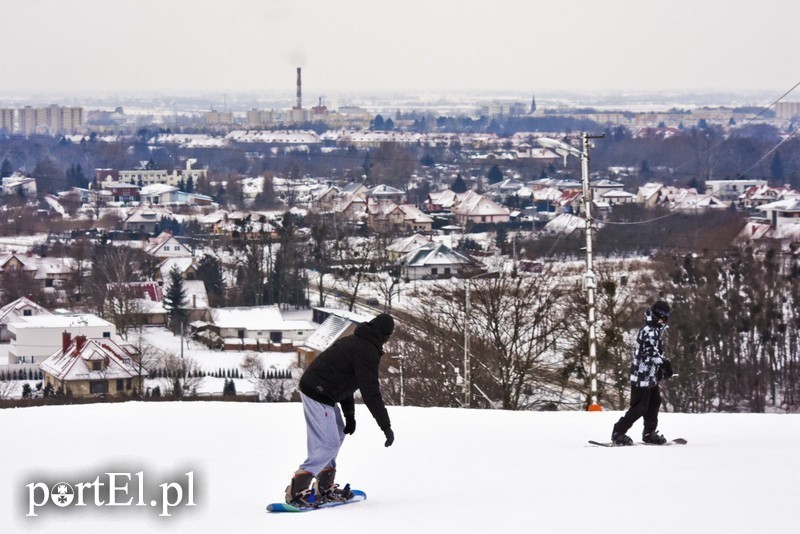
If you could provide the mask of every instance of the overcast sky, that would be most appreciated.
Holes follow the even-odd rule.
[[[800,0],[492,0],[150,0],[1,0],[0,92],[147,92],[164,90],[189,94],[249,91],[295,91],[295,67],[302,67],[304,91],[311,95],[350,91],[442,92],[447,91],[504,91],[539,94],[545,91],[595,92],[600,91],[774,91],[779,95],[800,80],[800,55],[797,47]]]

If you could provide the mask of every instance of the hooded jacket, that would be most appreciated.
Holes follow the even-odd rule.
[[[379,365],[383,350],[383,345],[388,339],[392,329],[387,332],[380,321],[373,320],[357,326],[353,335],[343,337],[315,358],[303,374],[300,381],[300,389],[303,394],[321,403],[333,406],[339,402],[344,414],[354,414],[354,393],[358,388],[366,405],[382,430],[389,428],[391,423],[379,389]]]
[[[658,370],[665,360],[662,336],[666,326],[660,323],[649,308],[645,313],[646,324],[640,330],[637,335],[635,349],[631,366],[630,380],[633,387],[650,388],[658,386],[659,376]]]

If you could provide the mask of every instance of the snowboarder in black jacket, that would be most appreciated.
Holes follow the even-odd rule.
[[[394,321],[389,314],[380,314],[370,321],[357,326],[353,335],[343,337],[316,357],[303,374],[300,381],[300,389],[307,429],[308,458],[295,473],[286,491],[286,502],[307,507],[313,498],[316,503],[332,500],[345,500],[351,497],[350,492],[340,488],[334,482],[336,470],[336,459],[346,433],[352,435],[356,429],[354,391],[359,390],[364,401],[385,436],[385,447],[391,446],[394,440],[390,419],[379,389],[379,365],[384,343],[388,341],[394,329]],[[310,487],[314,477],[317,481]]]
[[[665,357],[662,337],[670,316],[670,307],[665,301],[657,301],[645,313],[646,324],[640,329],[636,338],[636,345],[631,366],[631,391],[630,408],[614,426],[612,432],[612,442],[616,445],[632,445],[633,441],[626,433],[639,418],[644,417],[643,442],[660,445],[665,443],[666,439],[656,431],[661,400],[658,381],[670,378],[673,374],[671,362]]]

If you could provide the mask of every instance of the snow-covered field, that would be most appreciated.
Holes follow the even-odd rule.
[[[281,499],[285,485],[305,453],[305,428],[300,404],[200,403],[132,403],[0,410],[0,424],[4,437],[0,461],[3,532],[218,533],[222,532],[473,533],[493,532],[602,533],[720,533],[791,532],[797,529],[796,505],[800,500],[800,454],[800,415],[662,414],[661,427],[667,437],[686,437],[689,446],[604,448],[588,446],[587,439],[605,440],[619,412],[514,412],[389,407],[397,440],[392,448],[383,448],[383,437],[363,404],[357,407],[358,431],[347,439],[339,458],[339,477],[368,492],[368,501],[341,508],[302,514],[267,514],[265,504]],[[116,493],[116,502],[139,501],[137,471],[148,489],[143,506],[95,507],[93,486],[85,490],[85,507],[34,507],[35,517],[25,517],[30,510],[28,484],[66,482],[109,482],[108,472],[134,473],[132,479],[116,478],[116,487],[131,486]],[[175,506],[170,517],[158,517],[163,505],[160,484],[184,482],[183,504],[188,500],[190,470],[194,476],[193,497],[196,506]],[[177,486],[166,486],[168,501],[177,502]],[[43,501],[45,490],[34,485],[33,502]],[[630,435],[638,438],[640,423]]]

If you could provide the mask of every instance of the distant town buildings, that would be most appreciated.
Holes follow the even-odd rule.
[[[792,102],[780,101],[775,104],[775,113],[777,119],[787,120],[791,120],[795,118],[800,118],[800,102]]]
[[[204,169],[192,169],[195,159],[189,159],[186,163],[186,169],[177,169],[170,172],[164,169],[148,169],[145,164],[142,168],[131,170],[95,169],[95,180],[100,184],[117,182],[136,185],[140,187],[156,184],[163,184],[178,188],[182,182],[184,186],[191,180],[195,185],[199,179],[205,180],[208,172]]]
[[[7,133],[19,133],[23,135],[42,134],[56,135],[61,134],[74,134],[80,130],[84,122],[84,109],[80,107],[69,107],[52,105],[47,107],[35,108],[28,106],[19,109],[7,108],[0,109],[0,131]]]

